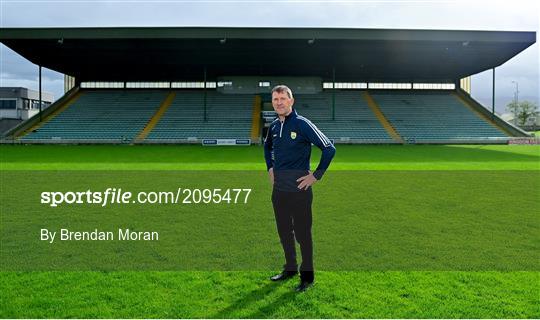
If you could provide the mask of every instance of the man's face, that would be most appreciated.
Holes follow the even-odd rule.
[[[287,92],[273,92],[272,95],[272,105],[275,111],[278,115],[279,116],[285,116],[289,114],[292,110],[293,102],[294,104],[294,99],[289,98]]]

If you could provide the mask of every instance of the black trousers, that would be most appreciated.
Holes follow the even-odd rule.
[[[310,187],[307,191],[293,192],[285,192],[274,189],[272,195],[272,200],[277,228],[278,232],[285,256],[285,264],[284,269],[288,271],[297,271],[298,267],[296,259],[296,253],[295,240],[299,243],[301,251],[302,261],[300,268],[300,273],[302,280],[310,282],[314,281],[313,254],[313,246],[311,229],[312,227],[312,205],[313,195]]]

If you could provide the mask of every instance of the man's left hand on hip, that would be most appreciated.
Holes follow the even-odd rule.
[[[299,186],[298,184],[298,189],[305,190],[306,190],[312,185],[316,182],[318,181],[311,172],[308,175],[300,177],[300,178],[295,181],[300,182]]]

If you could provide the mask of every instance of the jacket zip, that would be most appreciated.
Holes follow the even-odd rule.
[[[281,122],[280,132],[279,136],[281,139],[282,135],[282,131],[284,122],[285,121]]]

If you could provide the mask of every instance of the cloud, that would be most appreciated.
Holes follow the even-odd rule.
[[[502,29],[525,30],[538,30],[538,5],[536,1],[385,1],[381,2],[365,1],[152,1],[44,1],[22,2],[4,1],[2,17],[4,26],[145,26],[271,26],[275,27],[300,26],[340,26],[370,28],[421,28],[498,30]]]
[[[538,104],[539,100],[539,92],[540,82],[539,75],[538,42],[495,70],[496,76],[495,82],[496,98],[496,109],[503,112],[506,105],[514,98],[515,84],[511,83],[516,80],[519,84],[520,97],[529,100]],[[492,88],[492,71],[488,70],[472,77],[472,96],[487,106],[491,106]]]
[[[38,67],[27,60],[9,48],[2,44],[0,44],[0,86],[5,87],[23,87],[35,90],[38,90],[39,86],[39,72]],[[42,90],[52,93],[56,99],[62,96],[64,91],[63,84],[63,75],[55,71],[46,68],[42,68]]]
[[[47,92],[52,94],[54,99],[57,99],[63,95],[64,91],[64,84],[63,79],[57,79],[44,78],[42,81],[42,88],[43,92]],[[13,78],[3,78],[0,81],[0,86],[5,87],[22,87],[37,91],[39,89],[39,85],[37,79],[33,80]]]

